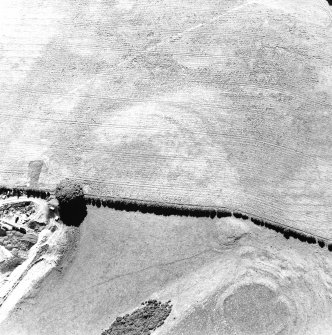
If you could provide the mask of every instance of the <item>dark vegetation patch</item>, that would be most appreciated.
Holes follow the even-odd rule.
[[[101,335],[148,335],[156,329],[164,324],[164,322],[171,312],[172,306],[169,301],[165,303],[158,302],[157,300],[149,300],[143,303],[142,302],[143,307],[135,310],[132,314],[127,314],[121,317],[117,317],[115,321],[112,324],[109,329],[103,331]]]
[[[87,215],[87,209],[83,189],[81,185],[69,179],[65,179],[57,185],[55,192],[55,196],[59,203],[59,211],[60,217],[64,224],[71,226],[79,226]],[[99,208],[102,200],[98,199],[98,206]]]
[[[325,246],[325,241],[321,239],[318,239],[318,245],[322,248],[326,247]]]
[[[242,214],[238,212],[233,212],[233,216],[236,218],[242,218]]]
[[[238,212],[234,212],[232,213],[235,218],[243,219],[244,220],[248,220],[249,218],[248,216],[242,213]]]

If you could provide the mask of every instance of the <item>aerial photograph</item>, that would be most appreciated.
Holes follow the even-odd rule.
[[[0,0],[0,335],[332,335],[332,0]]]

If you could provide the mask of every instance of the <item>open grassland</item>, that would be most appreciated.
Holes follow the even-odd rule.
[[[216,205],[235,208],[331,238],[332,202],[331,130],[332,86],[332,72],[331,13],[325,0],[261,1],[133,1],[45,1],[41,4],[16,0],[2,2],[0,10],[2,34],[0,40],[0,149],[3,154],[0,164],[0,180],[7,185],[40,185],[51,189],[63,177],[76,178],[84,184],[87,192],[98,195],[111,195],[161,201],[165,200],[197,204]]]
[[[88,215],[80,227],[81,235],[76,254],[62,263],[37,287],[26,298],[0,327],[0,333],[8,335],[46,334],[99,335],[113,323],[117,317],[134,312],[145,300],[154,299],[164,302],[171,300],[172,310],[164,325],[156,330],[155,334],[189,335],[196,334],[248,334],[270,334],[276,334],[283,329],[285,334],[328,335],[332,326],[331,299],[332,290],[331,276],[332,266],[330,254],[320,249],[291,239],[291,243],[273,232],[235,218],[210,219],[202,218],[165,217],[148,214],[120,212],[105,208],[98,209],[89,206]]]

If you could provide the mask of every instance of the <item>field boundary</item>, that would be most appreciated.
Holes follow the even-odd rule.
[[[332,239],[305,231],[279,222],[261,217],[239,209],[213,205],[214,206],[174,202],[161,202],[136,198],[105,196],[97,196],[90,194],[86,194],[85,197],[87,204],[99,207],[108,207],[117,210],[128,211],[138,211],[144,214],[146,213],[158,215],[169,216],[173,215],[191,217],[204,217],[213,219],[216,217],[220,218],[233,216],[240,219],[251,221],[256,225],[268,228],[284,235],[285,238],[294,237],[302,242],[306,242],[310,244],[318,244],[322,249],[326,244],[330,252],[332,249]]]
[[[99,196],[89,193],[84,195],[86,204],[99,208],[103,206],[117,210],[131,212],[139,212],[145,214],[151,214],[165,216],[203,217],[212,219],[216,218],[231,217],[250,221],[258,226],[262,226],[281,234],[287,239],[291,237],[310,244],[317,244],[323,249],[326,245],[328,250],[332,252],[332,238],[329,238],[308,232],[274,220],[264,218],[260,216],[235,208],[213,205],[201,205],[186,203],[148,200],[136,198],[107,196]],[[48,189],[41,189],[25,187],[12,187],[0,186],[0,195],[15,196],[19,197],[25,195],[28,197],[34,197],[47,200],[55,194],[54,190]]]

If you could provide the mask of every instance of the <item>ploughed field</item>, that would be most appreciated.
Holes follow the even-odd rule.
[[[158,301],[165,307],[170,300],[172,309],[167,309],[166,318],[152,334],[159,335],[198,335],[273,334],[329,335],[332,327],[332,284],[331,279],[332,263],[329,251],[292,239],[286,240],[281,235],[243,220],[232,217],[218,219],[181,217],[167,217],[131,212],[124,212],[88,206],[88,215],[80,228],[80,239],[75,253],[57,266],[40,285],[30,292],[0,327],[0,333],[8,335],[77,334],[81,335],[122,334],[132,334],[127,331],[141,325],[140,321],[146,320],[142,303],[149,301],[151,306]],[[106,332],[113,323],[112,331]]]
[[[20,0],[7,1],[0,4],[0,70],[0,149],[3,154],[0,164],[0,181],[8,185],[22,185],[28,183],[52,188],[63,177],[74,177],[84,184],[88,193],[231,207],[331,238],[332,202],[331,134],[332,74],[331,10],[325,0],[286,1],[282,0],[194,1],[138,1],[132,0],[104,1],[45,1],[41,4]]]

